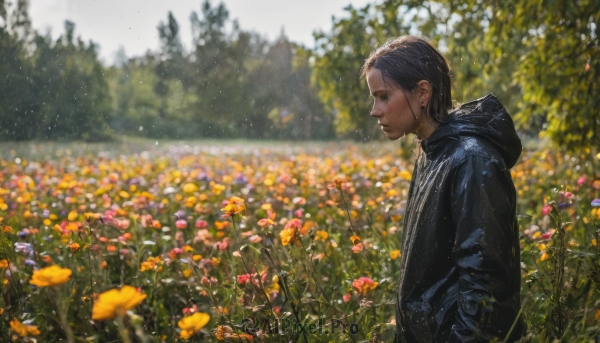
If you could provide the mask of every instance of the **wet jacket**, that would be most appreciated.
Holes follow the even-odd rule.
[[[516,193],[509,169],[514,166],[522,150],[521,142],[515,131],[513,121],[497,98],[491,94],[465,104],[450,113],[447,121],[441,123],[428,139],[421,141],[422,152],[417,159],[411,182],[403,225],[402,256],[396,310],[397,323],[395,342],[487,342],[498,336],[502,342],[515,322],[509,342],[518,340],[522,332],[521,319],[515,321],[520,308],[520,254],[516,213]]]

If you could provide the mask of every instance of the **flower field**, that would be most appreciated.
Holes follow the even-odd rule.
[[[198,145],[142,146],[124,152],[53,145],[19,149],[4,146],[0,161],[0,271],[1,275],[0,342],[221,342],[390,342],[394,332],[395,302],[401,252],[402,220],[416,151],[407,161],[392,143],[373,145],[348,144],[292,146],[246,145]],[[524,150],[512,173],[517,191],[521,242],[523,316],[528,329],[524,342],[595,342],[600,332],[600,309],[600,154],[591,150],[575,157],[549,148]]]

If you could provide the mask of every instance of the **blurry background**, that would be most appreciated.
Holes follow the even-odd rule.
[[[501,99],[516,123],[523,138],[548,137],[561,146],[571,149],[600,145],[599,47],[597,33],[600,11],[597,1],[544,1],[420,0],[258,1],[230,0],[222,3],[191,1],[146,1],[0,0],[0,140],[70,140],[103,141],[132,136],[151,138],[188,139],[216,138],[306,140],[352,139],[366,141],[385,138],[368,114],[371,105],[366,82],[358,78],[360,66],[371,51],[391,37],[413,33],[432,40],[451,62],[454,81],[454,97],[457,104],[493,93]]]

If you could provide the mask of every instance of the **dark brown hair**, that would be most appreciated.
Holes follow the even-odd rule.
[[[385,79],[390,79],[403,89],[407,91],[413,91],[421,80],[426,80],[431,84],[432,92],[429,102],[426,107],[426,111],[436,122],[442,122],[448,115],[448,111],[452,109],[450,67],[446,58],[431,44],[427,40],[413,36],[403,36],[389,41],[369,55],[361,69],[361,77],[366,77],[367,72],[372,68],[379,70]]]

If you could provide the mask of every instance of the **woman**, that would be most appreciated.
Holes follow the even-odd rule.
[[[375,103],[370,115],[376,119],[389,139],[395,140],[409,133],[417,134],[422,151],[417,158],[410,187],[403,228],[402,257],[396,308],[396,342],[488,342],[495,339],[517,341],[522,335],[522,322],[518,317],[520,306],[520,254],[516,216],[516,194],[509,170],[516,162],[522,150],[521,142],[515,131],[513,121],[497,98],[491,94],[467,103],[452,111],[450,74],[447,60],[428,41],[412,36],[406,36],[388,42],[369,56],[362,69]]]

